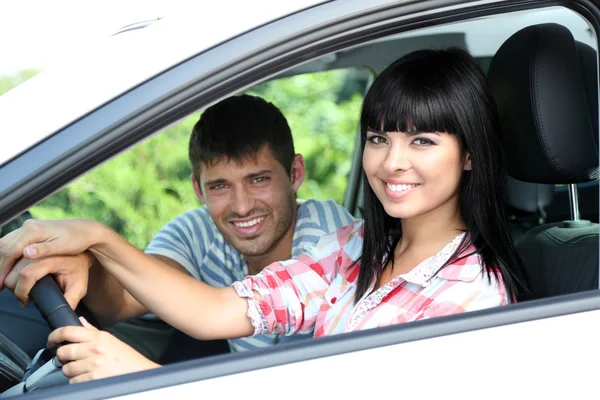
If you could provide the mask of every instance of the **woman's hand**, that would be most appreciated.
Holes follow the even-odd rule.
[[[47,346],[51,348],[62,342],[71,342],[62,346],[57,350],[57,358],[63,364],[62,371],[64,375],[70,378],[69,382],[74,383],[98,379],[160,367],[161,366],[149,360],[129,346],[107,332],[98,330],[87,322],[84,318],[80,318],[84,326],[80,327],[73,326],[58,328],[50,334]]]
[[[27,220],[21,228],[10,233],[0,240],[0,290],[4,288],[6,278],[17,261],[22,258],[33,260],[51,256],[77,255],[84,252],[95,243],[96,239],[102,235],[103,225],[92,220],[72,219],[55,221]]]
[[[30,292],[36,282],[45,276],[52,274],[70,306],[75,309],[81,300],[87,293],[88,286],[89,270],[94,263],[95,259],[88,251],[82,254],[71,256],[52,256],[34,260],[20,259],[14,266],[7,276],[4,283],[6,288],[10,290],[24,307],[27,306],[30,300]]]

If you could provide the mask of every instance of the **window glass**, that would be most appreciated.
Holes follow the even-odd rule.
[[[176,216],[199,205],[190,181],[191,168],[187,156],[189,136],[201,113],[195,113],[169,129],[107,162],[29,210],[32,216],[39,219],[90,218],[107,224],[137,247],[143,249],[162,226]],[[361,104],[370,75],[365,69],[340,69],[329,71],[309,73],[268,81],[251,88],[247,92],[264,98],[279,107],[288,120],[294,136],[296,152],[304,155],[306,163],[306,179],[299,191],[299,198],[333,199],[342,203],[354,149]]]

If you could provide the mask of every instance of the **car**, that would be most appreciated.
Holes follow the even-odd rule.
[[[46,352],[34,359],[0,335],[0,398],[53,399],[68,397],[92,399],[140,399],[162,397],[251,397],[266,396],[306,397],[314,385],[315,397],[373,398],[396,393],[421,398],[530,398],[597,397],[597,368],[592,367],[600,357],[600,293],[598,289],[598,55],[598,34],[600,30],[600,1],[446,0],[424,1],[370,0],[248,2],[220,1],[206,12],[182,10],[180,14],[132,25],[30,79],[0,97],[0,226],[19,217],[83,175],[132,152],[143,142],[164,136],[168,129],[223,98],[244,91],[261,90],[276,81],[335,71],[343,72],[336,95],[364,94],[374,77],[396,58],[416,49],[452,46],[466,47],[487,74],[498,102],[512,189],[509,201],[515,240],[534,281],[534,298],[508,306],[276,346],[260,351],[175,360],[163,368],[73,385],[60,378],[60,368]],[[317,139],[348,152],[339,172],[345,184],[338,200],[355,215],[360,217],[361,158],[356,139],[357,116],[333,127],[326,126],[308,141]],[[562,50],[553,34],[573,37],[563,58],[551,58],[538,51]],[[24,379],[24,361],[41,367]],[[524,29],[534,30],[537,43],[521,39]],[[334,164],[325,150],[314,166]],[[533,55],[541,70],[526,68]],[[554,156],[555,168],[545,165]],[[552,173],[561,174],[561,179],[548,178]]]

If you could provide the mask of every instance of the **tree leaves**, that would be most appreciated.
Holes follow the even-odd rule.
[[[190,181],[191,168],[187,158],[187,147],[192,128],[201,114],[193,114],[177,125],[155,136],[107,162],[69,185],[30,210],[33,217],[41,219],[72,218],[91,218],[109,225],[137,247],[143,249],[162,226],[176,216],[199,205]],[[299,198],[333,199],[340,203],[343,199],[356,141],[360,109],[368,80],[368,72],[361,70],[334,70],[290,77],[266,82],[248,90],[250,94],[259,95],[279,107],[288,120],[294,136],[296,151],[305,155],[307,178],[299,191]],[[11,87],[35,73],[30,71],[15,77],[0,79],[0,90]]]

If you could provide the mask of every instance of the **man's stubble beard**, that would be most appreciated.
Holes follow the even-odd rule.
[[[289,229],[293,229],[295,224],[296,210],[297,209],[295,193],[291,193],[287,201],[287,207],[282,207],[278,210],[279,217],[272,234],[269,232],[261,232],[257,238],[250,238],[241,240],[237,239],[234,241],[228,240],[243,256],[261,256],[275,249],[279,244]],[[270,209],[269,216],[272,218],[274,214],[273,209]]]

